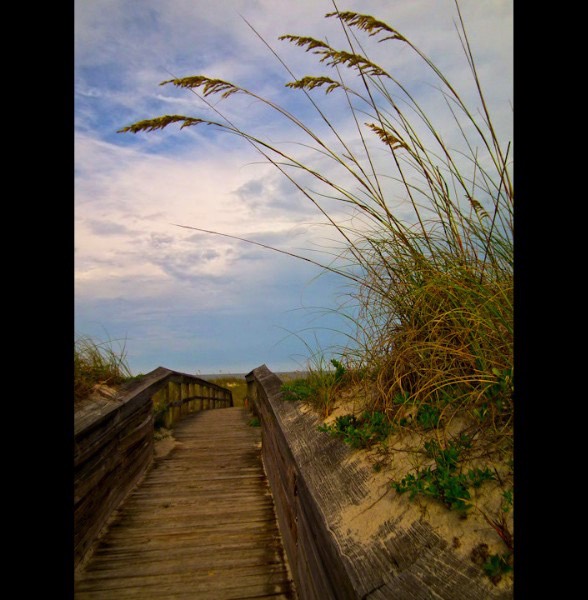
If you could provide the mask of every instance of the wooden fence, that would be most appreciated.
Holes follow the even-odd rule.
[[[111,515],[145,473],[153,460],[154,430],[154,418],[158,419],[163,426],[170,427],[185,415],[198,410],[228,407],[233,405],[232,394],[230,390],[191,375],[159,367],[123,390],[112,401],[94,404],[74,415],[74,566],[78,566],[90,549]]]

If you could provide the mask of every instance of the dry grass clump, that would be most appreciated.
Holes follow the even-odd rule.
[[[309,136],[303,151],[313,148],[323,160],[327,156],[339,170],[322,173],[305,162],[306,154],[300,156],[260,138],[231,121],[169,115],[141,121],[123,128],[121,132],[153,131],[177,122],[183,127],[209,124],[247,140],[307,197],[339,235],[343,245],[323,261],[301,257],[352,280],[360,310],[352,316],[356,324],[355,341],[344,353],[351,363],[357,361],[373,375],[381,409],[390,409],[392,397],[406,392],[417,402],[434,401],[450,392],[455,395],[454,404],[468,403],[472,409],[482,409],[488,394],[512,370],[513,342],[513,214],[514,192],[511,179],[510,143],[504,144],[496,136],[459,8],[456,2],[459,34],[477,95],[478,105],[470,108],[432,60],[395,29],[368,15],[336,11],[325,16],[338,19],[348,42],[348,49],[335,49],[323,40],[290,34],[279,37],[315,55],[335,72],[335,77],[305,76],[286,83],[287,87],[303,92],[335,137],[321,136],[284,108],[236,84],[200,75],[167,80],[162,82],[192,91],[222,118],[218,103],[213,106],[207,98],[216,95],[223,99],[242,94],[260,102]],[[441,100],[454,122],[454,129],[462,138],[462,147],[451,145],[405,84],[368,58],[357,32],[384,43],[405,45],[422,60],[423,67],[437,79]],[[344,93],[356,130],[356,140],[346,142],[309,92],[322,88],[327,94]],[[354,219],[341,222],[331,216],[322,201],[327,196],[349,207]],[[313,193],[298,181],[297,174],[315,177],[327,192]],[[490,408],[495,424],[513,407],[510,397],[504,397],[498,414]],[[358,75],[350,85],[341,72],[342,66]],[[382,152],[388,154],[388,165],[382,164]],[[393,209],[400,199],[404,212]],[[339,254],[340,260],[331,260],[332,254]]]
[[[454,408],[466,404],[473,410],[482,406],[511,372],[513,363],[513,281],[511,272],[480,283],[479,275],[465,264],[444,271],[434,265],[422,264],[414,269],[409,281],[392,281],[390,285],[394,292],[383,294],[367,290],[362,302],[363,309],[370,312],[371,327],[363,330],[363,353],[366,365],[373,374],[381,408],[390,411],[393,407],[393,399],[399,395],[408,395],[417,403],[436,401],[450,397]],[[502,413],[512,410],[512,400],[506,388],[501,397]]]
[[[85,334],[76,338],[74,345],[74,404],[88,397],[96,385],[117,386],[132,376],[126,360],[126,351],[124,345],[115,346],[113,340],[103,341],[98,341]]]

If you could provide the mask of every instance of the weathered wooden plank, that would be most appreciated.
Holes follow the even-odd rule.
[[[333,543],[332,533],[320,508],[316,503],[301,474],[298,483],[298,493],[295,499],[297,510],[299,553],[305,555],[308,566],[318,597],[323,599],[344,600],[363,596],[363,589],[358,593],[353,584],[345,567],[346,558],[341,555],[340,548]]]
[[[86,570],[86,577],[106,579],[166,575],[175,573],[224,568],[228,569],[237,567],[252,566],[264,567],[270,564],[281,564],[280,559],[271,555],[267,549],[254,545],[254,547],[245,547],[241,550],[209,552],[205,554],[198,553],[187,555],[183,553],[170,554],[166,553],[144,555],[139,549],[128,562],[123,562],[103,556],[92,557],[90,564]]]
[[[76,589],[76,599],[85,597],[118,598],[124,593],[128,594],[133,593],[144,598],[169,598],[171,594],[180,594],[187,597],[200,598],[201,591],[217,595],[213,598],[227,597],[226,593],[231,592],[230,598],[247,598],[256,594],[260,597],[270,596],[276,593],[286,594],[292,599],[288,583],[287,573],[283,565],[268,566],[267,572],[261,575],[257,566],[232,566],[224,568],[206,568],[168,574],[147,575],[112,578],[99,577],[94,579],[89,578],[79,583]]]
[[[90,584],[86,588],[76,591],[76,600],[126,598],[193,599],[209,598],[213,600],[222,600],[256,598],[292,598],[288,585],[284,583],[285,574],[284,570],[276,570],[262,578],[256,573],[248,573],[244,568],[233,568],[229,570],[215,570],[201,573],[177,574],[166,577],[162,576],[123,580],[100,582],[104,587],[97,589]]]
[[[276,417],[266,404],[260,403],[255,404],[257,414],[266,425],[262,428],[262,455],[265,469],[277,509],[277,517],[290,565],[293,571],[298,571],[297,534],[297,518],[295,505],[292,500],[297,494],[296,484],[297,470],[290,450],[286,442],[282,429],[275,424]]]
[[[294,597],[293,586],[289,578],[268,484],[263,471],[260,455],[260,429],[247,426],[247,412],[239,407],[194,413],[178,424],[174,432],[177,443],[171,454],[157,460],[139,487],[135,489],[119,510],[107,533],[102,537],[90,560],[76,575],[76,600],[95,598],[195,597],[202,598]]]
[[[82,464],[74,465],[75,473],[74,505],[76,505],[93,490],[100,486],[100,482],[113,470],[115,469],[118,462],[117,450],[118,440],[114,438],[110,438],[102,447],[100,452],[96,452],[89,456]]]
[[[196,395],[192,395],[184,397],[179,400],[175,401],[169,403],[169,406],[180,406],[188,403],[193,400],[200,400],[209,399],[209,396],[205,396],[200,394]],[[231,399],[227,397],[228,398],[218,398],[217,401],[228,407],[229,402],[230,403]]]
[[[223,527],[218,530],[206,535],[199,531],[197,535],[179,535],[175,534],[164,536],[155,536],[130,539],[128,537],[113,539],[108,543],[104,544],[93,553],[94,557],[105,556],[115,557],[119,559],[123,556],[128,556],[138,549],[147,554],[153,553],[184,552],[188,550],[192,553],[209,553],[212,548],[218,548],[229,549],[237,547],[245,547],[249,545],[268,544],[274,543],[277,537],[264,531],[260,532],[235,531],[231,533],[226,532]]]
[[[256,521],[237,521],[226,524],[213,530],[210,526],[210,518],[206,523],[184,524],[183,522],[173,526],[158,525],[157,529],[145,530],[131,530],[127,527],[121,527],[111,526],[108,530],[107,538],[102,538],[93,554],[97,553],[104,549],[110,548],[114,550],[118,548],[133,547],[138,544],[146,548],[156,544],[167,545],[175,539],[181,544],[182,539],[191,539],[190,536],[194,535],[205,544],[210,540],[220,540],[225,535],[230,536],[232,535],[246,539],[246,535],[252,535],[257,539],[265,538],[258,533],[267,530],[269,523],[266,518]]]
[[[247,497],[256,501],[257,505],[272,505],[272,498],[267,496],[264,503],[259,497],[258,478],[247,478],[243,484],[243,478],[228,477],[220,480],[215,480],[215,486],[189,486],[187,490],[178,491],[170,501],[169,494],[159,488],[150,488],[146,494],[143,490],[135,496],[135,507],[142,508],[164,506],[171,512],[182,510],[193,505],[205,505],[209,499],[216,499],[215,507],[226,507],[236,511],[240,508],[235,506],[235,500]],[[233,480],[239,479],[239,485],[244,488],[237,490],[231,489],[221,498],[217,495],[227,489],[226,483],[228,479]]]
[[[113,411],[109,414],[109,418],[100,419],[99,425],[94,423],[86,430],[79,432],[74,439],[74,468],[82,468],[85,462],[92,458],[114,439],[118,441],[121,433],[127,430],[133,430],[137,425],[142,423],[147,419],[151,413],[151,404],[148,398],[143,403],[136,406],[134,411],[127,414],[123,417],[119,411]]]
[[[81,561],[106,522],[108,518],[124,499],[128,492],[134,485],[145,471],[151,461],[152,454],[143,452],[139,447],[136,459],[130,462],[125,471],[125,480],[118,486],[111,476],[104,487],[98,486],[93,493],[88,493],[76,506],[74,510],[74,551],[75,565]],[[148,447],[148,443],[143,446]]]

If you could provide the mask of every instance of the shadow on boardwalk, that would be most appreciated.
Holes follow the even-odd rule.
[[[239,407],[196,412],[175,425],[174,436],[178,443],[167,456],[157,459],[141,484],[124,503],[87,564],[75,577],[75,600],[114,599],[235,599],[272,597],[277,598],[295,598],[284,556],[273,507],[273,501],[260,459],[260,430],[247,424],[250,413]]]

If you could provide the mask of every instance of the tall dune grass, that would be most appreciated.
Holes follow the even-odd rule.
[[[315,111],[322,126],[313,128],[300,118],[274,102],[236,84],[203,75],[175,78],[161,82],[191,91],[218,115],[216,119],[179,115],[166,115],[137,122],[119,130],[132,133],[155,131],[176,123],[183,127],[210,125],[247,141],[306,197],[338,237],[323,259],[294,255],[345,277],[353,286],[349,295],[358,303],[352,343],[346,353],[347,363],[373,384],[372,404],[394,419],[395,398],[408,395],[417,403],[439,403],[444,414],[459,410],[483,416],[494,431],[508,434],[512,428],[513,334],[513,220],[512,143],[499,139],[483,91],[458,2],[455,2],[456,26],[475,99],[467,103],[434,62],[398,30],[371,16],[336,9],[325,17],[338,20],[348,46],[338,50],[322,39],[286,34],[279,38],[315,55],[322,67],[330,67],[332,75],[295,77],[285,63],[281,62],[292,79],[285,84],[294,93],[303,94]],[[391,53],[400,46],[417,55],[424,73],[435,77],[440,102],[453,121],[450,141],[411,90],[410,82],[400,81],[383,65],[373,63],[364,45],[376,41],[390,46]],[[300,145],[277,145],[255,133],[255,127],[234,122],[222,113],[220,101],[239,95],[255,100],[307,138]],[[349,121],[354,127],[353,139],[347,139],[315,98],[319,94],[340,94],[347,104]],[[341,220],[333,206],[346,207],[348,217]],[[309,178],[317,183],[316,192],[307,184]],[[327,161],[328,169],[316,168]],[[269,49],[281,61],[277,51]]]
[[[120,343],[117,348],[113,340],[101,341],[86,335],[81,335],[76,338],[74,345],[74,403],[77,403],[89,396],[95,385],[99,384],[113,386],[120,384],[127,380],[131,374],[126,358],[126,351],[124,343]]]

